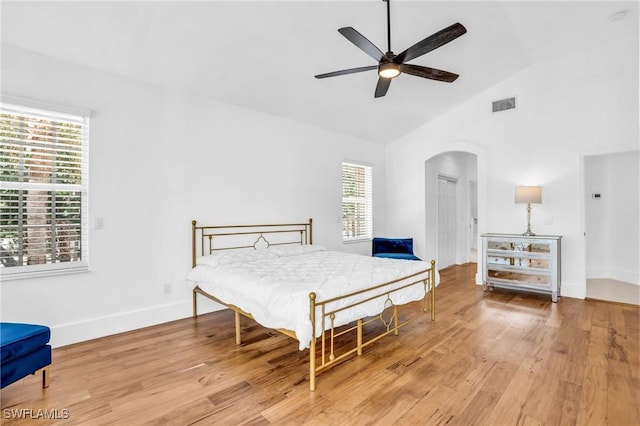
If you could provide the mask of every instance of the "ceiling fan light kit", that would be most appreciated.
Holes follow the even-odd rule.
[[[466,33],[466,29],[461,23],[456,23],[420,41],[396,56],[391,49],[390,6],[390,0],[381,0],[387,3],[387,31],[388,51],[384,53],[370,41],[352,27],[345,27],[337,30],[348,40],[379,63],[377,66],[367,66],[342,70],[316,75],[315,77],[319,79],[356,73],[378,69],[378,81],[375,92],[375,98],[385,96],[389,87],[391,80],[403,73],[438,81],[453,83],[459,76],[450,72],[406,63],[448,43]]]
[[[378,75],[383,78],[393,78],[397,77],[401,73],[399,65],[392,62],[385,63],[381,63],[379,66]]]

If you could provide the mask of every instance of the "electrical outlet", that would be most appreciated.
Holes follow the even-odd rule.
[[[169,283],[165,283],[163,286],[163,294],[170,294],[171,292],[171,284]]]
[[[104,225],[104,221],[103,217],[95,217],[94,220],[94,229],[98,230],[99,229],[103,229]]]

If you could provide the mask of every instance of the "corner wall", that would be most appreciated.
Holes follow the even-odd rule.
[[[438,154],[449,151],[465,151],[478,155],[478,233],[491,232],[521,233],[526,221],[525,209],[513,202],[515,185],[541,185],[543,189],[543,204],[533,206],[532,229],[535,233],[562,235],[562,295],[584,299],[586,278],[583,193],[581,158],[585,153],[617,152],[637,149],[639,140],[638,79],[638,39],[630,39],[611,45],[602,46],[529,67],[446,114],[386,147],[387,206],[404,206],[387,210],[387,231],[400,227],[397,231],[418,236],[418,246],[428,247],[424,222],[425,212],[424,161]],[[491,114],[491,101],[516,94],[517,109]],[[437,253],[427,252],[420,255],[429,259]],[[613,69],[617,77],[610,77]]]

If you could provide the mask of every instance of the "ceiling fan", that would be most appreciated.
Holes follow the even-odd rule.
[[[345,27],[338,30],[342,35],[359,48],[378,62],[378,65],[374,65],[348,69],[315,75],[317,79],[332,77],[378,69],[378,80],[375,91],[376,98],[386,95],[392,79],[403,73],[434,80],[452,83],[458,78],[457,74],[442,70],[406,63],[444,45],[466,33],[466,29],[461,23],[456,23],[437,32],[415,44],[396,56],[391,50],[390,0],[381,0],[387,3],[387,34],[388,50],[385,54],[371,42],[352,27]]]

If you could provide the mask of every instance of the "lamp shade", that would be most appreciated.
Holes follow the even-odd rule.
[[[515,190],[515,203],[541,203],[541,194],[542,190],[540,186],[518,186]]]

